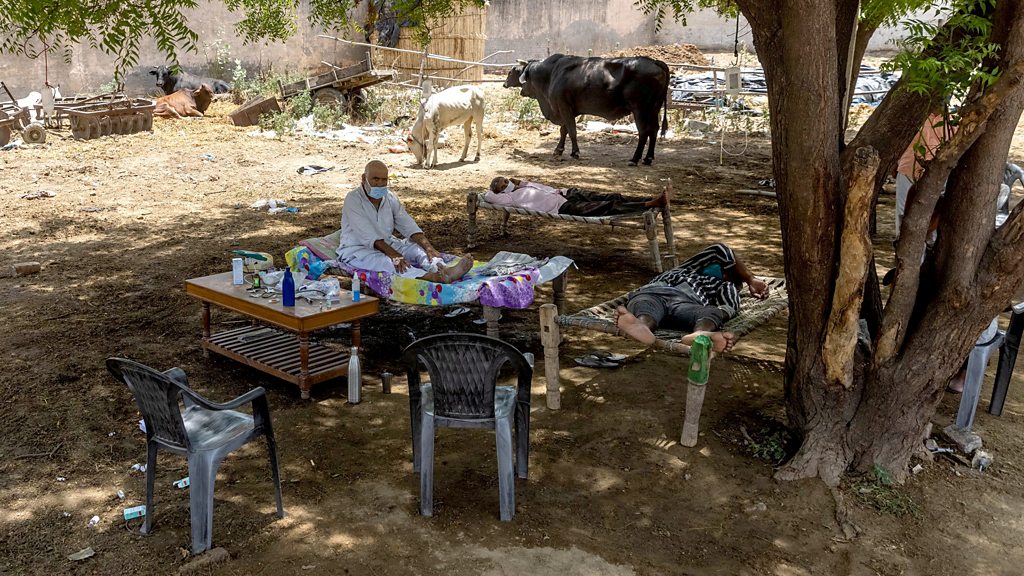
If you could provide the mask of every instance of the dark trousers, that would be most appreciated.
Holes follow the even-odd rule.
[[[640,289],[631,296],[626,304],[627,310],[637,317],[644,315],[650,316],[655,322],[656,327],[660,328],[683,331],[689,333],[694,331],[697,324],[702,321],[707,321],[712,324],[705,328],[711,331],[720,330],[722,326],[729,318],[729,314],[720,308],[704,305],[691,294],[679,289],[665,286],[649,286]]]
[[[620,194],[606,194],[583,190],[576,188],[570,188],[561,194],[566,198],[566,202],[558,209],[561,214],[591,217],[633,214],[646,210],[645,204],[647,200],[625,197]]]

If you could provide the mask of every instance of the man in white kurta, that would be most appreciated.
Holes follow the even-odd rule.
[[[420,278],[433,282],[450,283],[462,278],[472,265],[472,256],[467,254],[454,265],[446,267],[437,251],[402,205],[397,196],[387,188],[388,170],[384,163],[376,160],[367,164],[360,185],[347,194],[343,207],[341,227],[341,241],[337,253],[339,260],[355,268],[385,272],[411,278]],[[397,238],[393,233],[397,231],[403,238]]]

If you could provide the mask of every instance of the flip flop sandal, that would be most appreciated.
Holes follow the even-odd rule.
[[[622,365],[618,363],[602,359],[592,355],[586,355],[588,356],[578,357],[574,359],[575,363],[581,366],[593,368],[617,368]]]
[[[462,307],[458,307],[447,313],[444,316],[448,318],[452,318],[460,316],[470,312],[469,308]]]
[[[478,318],[480,319],[473,320],[473,323],[478,325],[482,325],[487,323],[487,319],[485,318]],[[501,320],[503,316],[499,315],[498,319],[499,321]]]
[[[627,356],[623,354],[613,353],[606,351],[596,351],[589,353],[589,356],[593,356],[599,359],[619,363],[623,362],[627,357]]]

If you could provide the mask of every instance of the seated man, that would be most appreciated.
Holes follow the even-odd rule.
[[[653,207],[663,207],[667,204],[670,185],[660,194],[650,199],[628,198],[618,194],[605,194],[582,190],[578,188],[556,189],[543,184],[498,176],[492,180],[489,189],[481,198],[488,203],[511,206],[545,212],[578,216],[595,217],[638,213]]]
[[[740,301],[738,287],[746,282],[751,295],[763,299],[768,296],[768,288],[765,282],[753,276],[730,248],[723,244],[713,244],[671,270],[665,272],[632,294],[624,307],[620,305],[615,316],[615,323],[625,334],[645,344],[653,344],[656,339],[653,331],[660,327],[688,332],[680,341],[690,345],[699,334],[711,338],[715,352],[729,351],[737,340],[732,333],[721,331],[723,324],[738,314]]]
[[[403,277],[424,279],[431,282],[450,283],[461,279],[473,265],[472,254],[466,254],[453,266],[446,267],[439,254],[404,208],[395,194],[388,190],[388,168],[383,162],[375,160],[366,164],[361,184],[346,195],[342,213],[341,239],[337,254],[339,260],[355,268],[398,274]],[[405,238],[399,240],[393,234],[396,230]]]

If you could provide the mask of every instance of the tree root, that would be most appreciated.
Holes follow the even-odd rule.
[[[843,496],[837,486],[829,486],[829,490],[834,500],[836,508],[835,514],[836,520],[843,532],[844,536],[847,540],[851,540],[857,537],[863,530],[856,524],[852,521],[852,514],[849,508],[845,503]]]

